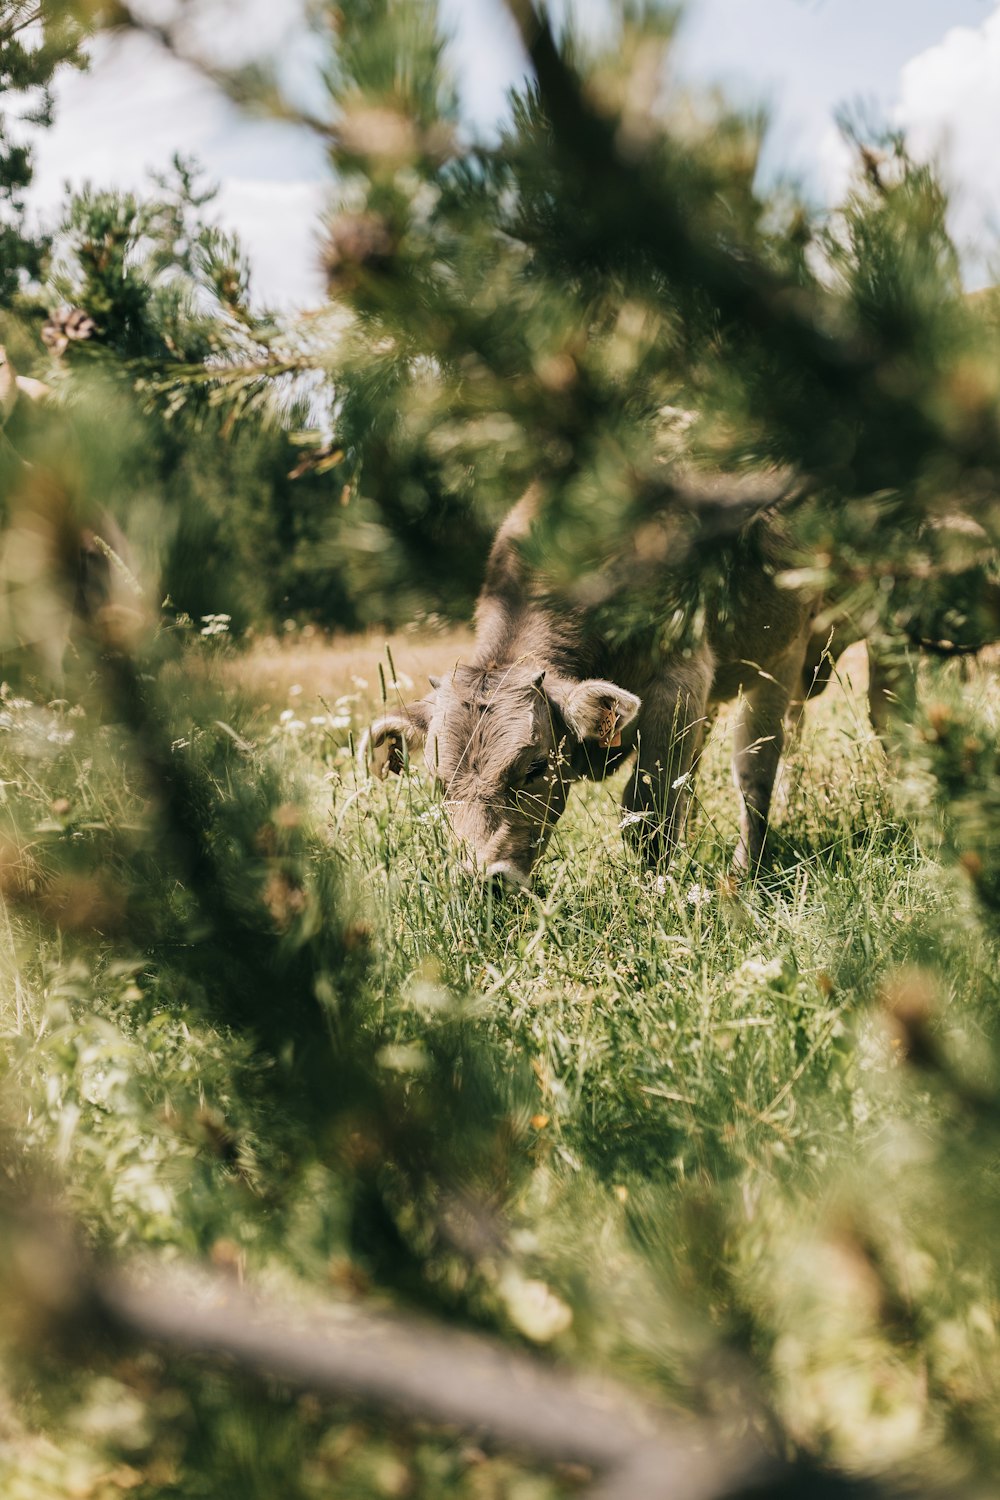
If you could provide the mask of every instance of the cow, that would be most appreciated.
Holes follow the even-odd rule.
[[[683,647],[664,647],[659,628],[633,631],[624,646],[608,640],[596,605],[557,599],[525,556],[538,502],[530,495],[515,508],[495,538],[476,612],[476,637],[471,659],[431,682],[431,692],[372,723],[360,750],[376,776],[402,771],[421,749],[471,869],[489,882],[524,889],[566,805],[570,785],[579,778],[602,779],[630,761],[622,802],[623,837],[653,867],[669,859],[683,830],[697,757],[716,705],[735,699],[732,770],[740,801],[740,831],[734,862],[739,875],[755,874],[760,863],[789,705],[800,690],[819,600],[802,587],[783,586],[789,555],[776,510],[757,505],[728,546],[732,565],[725,618],[708,619],[702,638]]]

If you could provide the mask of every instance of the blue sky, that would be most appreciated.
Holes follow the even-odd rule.
[[[748,78],[777,87],[792,109],[806,118],[818,102],[827,106],[853,93],[867,93],[891,102],[901,68],[911,58],[929,48],[954,27],[977,27],[997,8],[993,0],[704,0],[690,8],[684,23],[682,52],[686,64],[701,76],[714,75],[737,82]]]
[[[678,76],[701,85],[720,84],[739,102],[768,103],[772,121],[765,170],[796,176],[817,201],[831,201],[843,185],[846,161],[833,121],[837,106],[863,99],[908,130],[918,151],[938,156],[955,193],[954,227],[967,250],[973,277],[982,277],[982,251],[990,225],[1000,218],[1000,0],[691,0],[680,34],[675,63]],[[42,217],[55,214],[64,180],[139,188],[149,168],[163,169],[174,149],[197,155],[221,186],[219,216],[240,229],[251,251],[259,294],[273,302],[307,304],[320,297],[316,222],[331,189],[321,146],[309,134],[291,126],[245,120],[202,79],[139,37],[99,45],[89,74],[65,76],[57,91],[57,127],[39,140],[35,206]],[[500,0],[441,0],[442,11],[455,33],[453,53],[467,116],[485,132],[503,109],[505,89],[523,72],[523,60]],[[290,77],[308,79],[311,51],[302,21],[302,0],[201,0],[204,36],[223,53],[246,56],[256,51],[280,58]],[[575,0],[582,25],[598,27],[607,13],[605,0]]]
[[[997,8],[995,0],[705,0],[691,7],[682,31],[679,64],[690,77],[720,79],[734,97],[772,99],[774,108],[774,135],[770,150],[771,160],[810,176],[815,169],[817,145],[839,105],[860,99],[874,102],[887,113],[898,100],[902,68],[957,27],[979,28]]]

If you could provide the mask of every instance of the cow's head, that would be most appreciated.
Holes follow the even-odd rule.
[[[429,696],[375,722],[361,748],[375,774],[398,773],[423,745],[426,766],[441,788],[448,817],[474,871],[484,877],[523,888],[566,803],[568,784],[590,764],[599,766],[620,754],[621,732],[635,719],[641,700],[610,682],[598,679],[571,681],[524,663],[482,669],[459,667],[445,679],[433,679]]]

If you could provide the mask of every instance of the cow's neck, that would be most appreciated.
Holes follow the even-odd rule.
[[[560,618],[552,611],[536,601],[514,603],[509,599],[485,595],[480,599],[476,617],[476,635],[473,666],[484,669],[517,663],[533,665],[542,670],[571,678],[580,676],[587,668],[581,633],[575,620],[569,615]]]
[[[561,608],[538,592],[536,575],[524,556],[522,547],[537,509],[538,495],[531,490],[508,517],[498,533],[488,561],[484,583],[477,606],[475,656],[472,665],[485,669],[497,666],[530,663],[553,676],[575,679],[594,674],[594,647],[581,612],[570,605]]]

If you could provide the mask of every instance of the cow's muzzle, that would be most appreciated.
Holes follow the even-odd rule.
[[[506,860],[492,862],[484,868],[472,859],[464,859],[463,868],[466,874],[496,890],[521,891],[529,889],[531,884],[531,876],[517,867],[513,862]]]
[[[531,883],[531,877],[510,861],[505,860],[495,862],[486,867],[484,874],[485,880],[494,886],[502,889],[519,890],[527,890]]]

